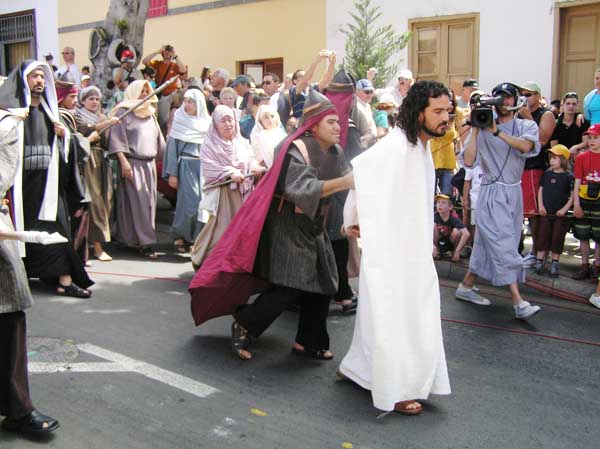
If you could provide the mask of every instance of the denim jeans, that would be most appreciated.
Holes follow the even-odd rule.
[[[435,169],[436,181],[436,193],[438,185],[439,187],[440,193],[447,195],[451,197],[453,191],[453,187],[451,182],[454,175],[454,170],[448,169]]]

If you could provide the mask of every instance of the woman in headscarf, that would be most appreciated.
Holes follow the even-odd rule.
[[[190,89],[183,95],[183,104],[175,113],[172,125],[168,136],[163,165],[162,177],[168,179],[169,186],[178,190],[174,221],[170,230],[175,239],[174,245],[177,252],[182,253],[187,251],[186,244],[194,241],[201,229],[203,224],[198,219],[198,207],[201,197],[200,174],[200,145],[204,142],[211,120],[207,110],[204,95],[200,90]]]
[[[125,92],[125,100],[118,104],[110,115],[120,117],[119,123],[110,130],[109,154],[118,160],[120,172],[120,181],[116,194],[116,205],[114,238],[121,242],[139,247],[141,255],[153,259],[158,257],[150,245],[156,241],[155,226],[157,179],[155,160],[159,152],[163,153],[165,144],[164,139],[155,116],[155,109],[158,99],[154,96],[130,113],[124,116],[125,111],[150,94],[151,87],[147,80],[138,80],[130,84]]]
[[[107,118],[101,111],[102,92],[95,86],[90,86],[81,90],[78,95],[79,107],[74,111],[78,130],[90,141],[90,156],[84,167],[84,176],[87,192],[90,198],[89,208],[90,218],[88,237],[88,241],[92,243],[94,248],[94,256],[100,261],[107,262],[113,258],[104,251],[103,244],[111,241],[110,224],[109,222],[113,198],[112,171],[109,162],[106,157],[106,139],[97,132],[109,125],[114,125],[119,122],[117,117]]]
[[[281,141],[287,137],[287,134],[281,126],[280,119],[276,109],[271,105],[261,105],[258,110],[257,115],[257,120],[251,134],[250,139],[256,160],[262,163],[267,169],[271,167],[273,160],[274,149]]]
[[[241,206],[246,195],[250,192],[254,182],[253,176],[258,177],[264,170],[253,158],[252,151],[246,139],[242,138],[239,132],[239,128],[232,109],[223,105],[218,105],[212,115],[212,121],[205,139],[200,149],[201,169],[203,188],[203,198],[200,207],[203,213],[209,216],[208,221],[196,239],[191,252],[192,261],[195,267],[199,267],[221,237],[234,215]]]

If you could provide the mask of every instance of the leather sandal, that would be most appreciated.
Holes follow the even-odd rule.
[[[88,290],[82,288],[73,283],[67,286],[65,286],[59,283],[57,289],[56,294],[63,296],[68,296],[78,298],[87,298],[91,297],[92,293]],[[58,290],[59,288],[64,290],[62,292]]]
[[[55,419],[42,414],[35,410],[29,414],[22,418],[17,419],[9,418],[5,418],[2,422],[1,426],[3,430],[10,432],[15,432],[29,434],[37,434],[37,435],[50,433],[60,427],[60,423]]]
[[[247,330],[234,320],[231,327],[231,346],[233,351],[240,359],[244,360],[248,360],[252,358],[252,356],[248,349],[250,342],[250,336]]]
[[[153,260],[157,259],[158,257],[156,253],[150,246],[144,246],[139,249],[139,253],[144,257],[146,257]]]
[[[302,349],[296,347],[292,347],[292,354],[299,356],[321,360],[328,361],[334,358],[333,354],[327,354],[329,350],[322,349],[318,350],[304,348]]]
[[[180,239],[176,240],[175,240],[173,244],[174,246],[175,252],[180,253],[178,254],[183,254],[187,252],[187,249],[185,241],[186,240]]]
[[[416,415],[420,414],[423,410],[422,404],[414,400],[407,400],[409,401],[404,401],[396,403],[394,409],[395,412],[405,415]],[[418,405],[411,408],[408,407],[414,404]]]

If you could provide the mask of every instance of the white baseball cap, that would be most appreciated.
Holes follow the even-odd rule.
[[[398,78],[413,79],[413,72],[408,69],[404,69],[400,71],[398,75]]]

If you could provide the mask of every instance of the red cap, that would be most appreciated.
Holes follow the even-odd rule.
[[[600,135],[600,122],[589,127],[587,131],[583,134],[586,135]]]
[[[127,58],[130,59],[134,59],[135,57],[134,52],[128,49],[126,49],[122,51],[121,56],[121,61],[122,61]]]

